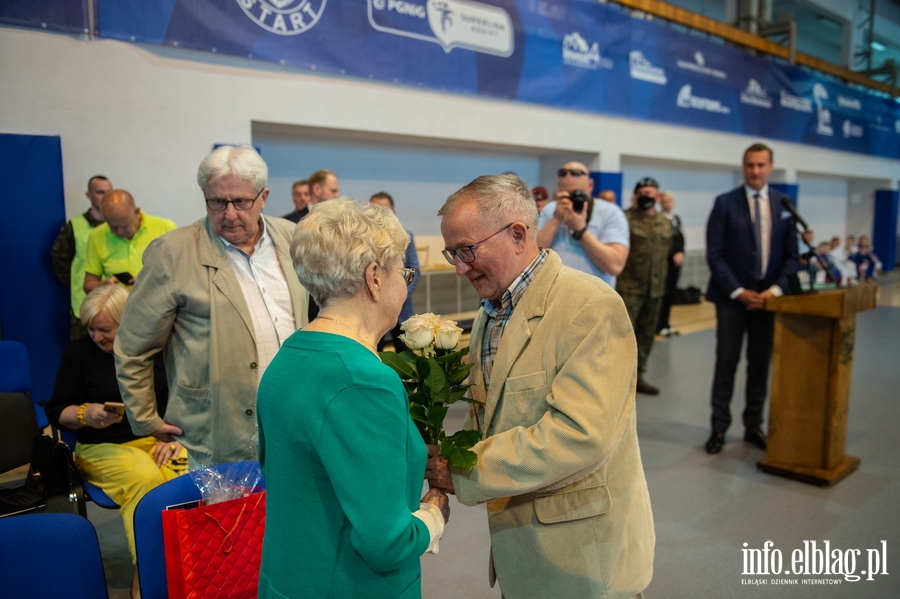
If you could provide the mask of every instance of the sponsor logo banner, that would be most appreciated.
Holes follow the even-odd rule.
[[[634,19],[617,8],[590,0],[225,0],[97,0],[98,35],[129,42],[154,43],[253,58],[337,75],[411,86],[708,129],[900,159],[900,105],[799,68],[673,30],[660,22]],[[0,4],[0,21],[7,9]]]
[[[425,1],[389,0],[368,0],[370,22],[373,28],[382,32],[437,43],[448,53],[455,47],[505,57],[511,56],[514,49],[514,29],[509,15],[505,10],[490,5],[460,0],[429,0]]]
[[[630,74],[631,78],[661,85],[665,85],[667,81],[665,70],[661,67],[655,66],[648,60],[644,56],[640,50],[632,50],[629,54]]]
[[[236,0],[246,15],[254,22],[265,30],[275,34],[284,36],[300,34],[314,26],[321,16],[326,4],[326,0]]]
[[[676,64],[679,68],[688,70],[705,75],[721,79],[726,79],[727,75],[724,71],[710,67],[706,65],[706,60],[702,52],[696,51],[693,56],[694,62],[678,59]]]
[[[599,42],[594,42],[591,46],[578,32],[574,32],[567,35],[563,38],[562,49],[563,62],[567,65],[595,70],[601,68],[612,69],[614,65],[610,59],[601,57],[599,49]]]
[[[767,109],[771,109],[773,104],[772,100],[758,82],[754,79],[750,79],[746,87],[740,94],[740,103],[747,104]]]
[[[723,114],[730,114],[731,110],[729,107],[725,106],[718,100],[700,97],[693,95],[691,86],[686,84],[682,87],[677,96],[676,105],[681,108],[688,108]]]

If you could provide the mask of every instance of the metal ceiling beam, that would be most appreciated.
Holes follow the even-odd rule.
[[[634,10],[638,10],[724,39],[735,44],[766,54],[790,60],[790,48],[704,16],[657,0],[609,0]],[[801,52],[795,52],[795,63],[831,75],[844,81],[860,85],[895,96],[897,91],[894,87],[843,67]]]

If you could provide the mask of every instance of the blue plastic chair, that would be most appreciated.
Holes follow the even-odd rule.
[[[32,377],[29,356],[26,348],[21,342],[6,340],[0,340],[0,392],[21,393],[29,397],[34,405],[38,427],[42,430],[49,424],[42,406],[38,406],[31,394],[32,388]]]
[[[167,507],[201,499],[201,492],[188,473],[156,487],[143,496],[137,506],[134,515],[134,528],[137,565],[142,599],[168,599],[168,593],[162,527],[162,513]],[[222,472],[234,468],[243,468],[252,463],[259,464],[255,461],[223,464],[213,468]],[[256,487],[266,488],[262,478]]]
[[[32,599],[38,597],[64,597],[68,599],[108,599],[108,591],[96,531],[88,520],[75,514],[53,513],[37,513],[0,519],[0,595],[6,599]]]
[[[107,495],[104,491],[87,480],[82,477],[82,486],[85,496],[99,506],[108,509],[119,509],[120,506]],[[63,440],[74,454],[76,444],[76,435],[75,431],[56,429],[60,439]]]

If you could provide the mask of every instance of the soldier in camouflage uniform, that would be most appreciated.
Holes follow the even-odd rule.
[[[672,225],[668,218],[656,210],[656,201],[658,197],[658,183],[650,177],[646,177],[637,182],[632,200],[632,207],[624,212],[629,223],[631,246],[627,262],[616,283],[616,289],[624,301],[635,332],[638,350],[638,373],[637,392],[653,395],[659,394],[659,389],[647,383],[644,379],[648,359],[657,329],[659,314],[665,290],[669,254],[673,237]]]

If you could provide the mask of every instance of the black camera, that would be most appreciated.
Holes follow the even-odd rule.
[[[589,198],[582,190],[578,189],[573,191],[569,193],[569,198],[572,204],[573,211],[580,214],[584,209],[585,205]]]

